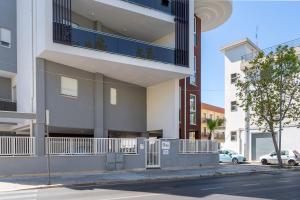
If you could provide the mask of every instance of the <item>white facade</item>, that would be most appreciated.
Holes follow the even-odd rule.
[[[234,78],[234,74],[238,74],[242,77],[244,76],[243,72],[243,68],[245,64],[242,59],[242,55],[243,56],[256,53],[261,50],[252,42],[248,38],[229,45],[221,49],[225,56],[224,66],[225,68],[225,117],[226,121],[225,138],[224,148],[227,148],[242,154],[249,160],[257,160],[258,156],[254,155],[256,151],[261,153],[269,149],[262,146],[270,146],[269,144],[272,142],[270,137],[261,134],[257,128],[250,126],[246,119],[246,112],[242,108],[238,107],[236,111],[232,110],[232,102],[237,101],[238,104],[237,90],[235,86],[232,82],[232,75]],[[300,139],[300,130],[295,127],[285,127],[282,134],[282,149],[293,149],[300,150],[300,145],[297,139]],[[258,136],[261,140],[257,139]],[[259,135],[262,135],[261,139]]]

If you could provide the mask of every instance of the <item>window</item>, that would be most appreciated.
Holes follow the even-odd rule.
[[[207,114],[205,112],[203,115],[204,120],[205,119],[207,119]]]
[[[210,119],[214,119],[213,116],[213,114],[210,114]]]
[[[231,134],[231,141],[237,141],[237,132],[236,131],[232,131]]]
[[[190,124],[195,125],[196,125],[196,96],[194,95],[190,95]]]
[[[238,110],[238,106],[236,101],[232,101],[231,104],[231,112],[236,112]]]
[[[208,128],[204,127],[204,135],[208,134],[207,133],[207,129]]]
[[[64,95],[74,97],[78,97],[78,81],[76,79],[65,77],[62,76],[61,79],[61,94]]]
[[[231,84],[235,84],[237,82],[238,74],[236,73],[232,74],[231,75]]]
[[[161,3],[162,5],[168,7],[169,5],[169,0],[162,0]]]
[[[194,69],[194,73],[190,78],[190,83],[194,85],[196,85],[196,79],[197,69],[196,60],[196,56],[194,56],[194,66],[192,67],[194,67],[193,71]]]
[[[0,29],[0,45],[5,47],[10,48],[11,46],[11,31],[7,29],[1,28]]]
[[[194,18],[194,46],[197,46],[197,21],[195,17]]]
[[[110,91],[110,101],[111,105],[117,105],[117,89],[115,88],[111,88]]]

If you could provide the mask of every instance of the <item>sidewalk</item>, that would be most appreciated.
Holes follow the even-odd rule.
[[[269,166],[251,165],[248,164],[244,165],[224,165],[186,169],[173,169],[163,170],[157,169],[133,171],[102,172],[75,173],[61,174],[54,174],[51,178],[51,186],[47,185],[48,181],[48,177],[46,175],[36,176],[10,177],[4,178],[0,178],[0,192],[31,189],[53,187],[76,185],[93,184],[115,184],[143,182],[170,180],[194,178],[207,177],[214,176],[237,175],[256,173],[269,173],[283,171],[287,169],[279,169]]]

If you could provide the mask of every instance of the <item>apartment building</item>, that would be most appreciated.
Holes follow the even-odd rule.
[[[273,143],[270,134],[261,132],[257,127],[251,125],[250,121],[246,119],[246,114],[243,109],[238,106],[239,101],[236,95],[237,91],[235,84],[237,80],[237,76],[240,75],[243,79],[244,75],[243,70],[256,55],[260,51],[267,53],[271,51],[276,51],[278,45],[262,50],[250,40],[246,38],[223,47],[221,50],[224,54],[225,58],[225,116],[226,120],[225,137],[225,141],[224,146],[235,151],[245,155],[248,160],[257,160],[262,155],[270,153],[274,151]],[[300,138],[299,129],[294,125],[283,128],[282,139],[282,149],[300,150],[300,143],[299,145]],[[298,39],[281,44],[296,48],[296,51],[299,52],[300,40]]]
[[[232,8],[231,1],[147,0],[74,0],[1,0],[1,12],[5,17],[0,19],[1,36],[0,55],[0,90],[1,104],[6,106],[0,113],[0,131],[11,134],[27,136],[34,139],[34,154],[44,156],[47,150],[45,143],[52,138],[63,138],[67,141],[78,138],[85,142],[92,138],[124,138],[135,139],[140,137],[147,138],[166,138],[171,139],[188,138],[188,133],[197,130],[200,121],[195,113],[200,113],[200,67],[201,31],[208,31],[224,23],[231,14]],[[211,10],[216,10],[216,15],[209,17]],[[73,147],[68,142],[63,149]],[[95,152],[95,144],[88,144],[88,148],[93,147]],[[80,147],[80,153],[87,151]],[[54,143],[61,145],[63,141]],[[189,109],[184,112],[186,105]],[[134,148],[140,147],[135,143]],[[195,102],[190,106],[191,101]]]
[[[225,119],[225,114],[224,108],[205,103],[201,103],[201,139],[208,139],[209,129],[208,131],[207,124],[207,119],[214,119],[212,120],[221,119]],[[218,141],[220,143],[224,143],[225,138],[224,137],[224,126],[220,127],[215,131],[213,135],[213,139]]]

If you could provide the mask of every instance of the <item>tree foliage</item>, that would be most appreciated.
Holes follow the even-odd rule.
[[[238,92],[237,95],[240,101],[239,104],[247,112],[247,116],[250,124],[259,128],[263,132],[271,133],[278,160],[280,166],[282,166],[282,162],[277,142],[275,136],[281,120],[284,126],[292,124],[299,124],[300,112],[300,64],[299,59],[294,48],[290,48],[286,46],[279,46],[275,52],[271,52],[266,55],[262,52],[257,55],[255,59],[250,62],[248,66],[244,68],[244,77],[239,76],[236,84]],[[281,110],[280,107],[280,101],[281,103]]]
[[[209,139],[210,141],[212,139],[212,135],[214,131],[218,129],[218,128],[224,124],[224,119],[215,119],[217,120],[211,119],[207,119],[207,127],[209,131],[208,141]]]

